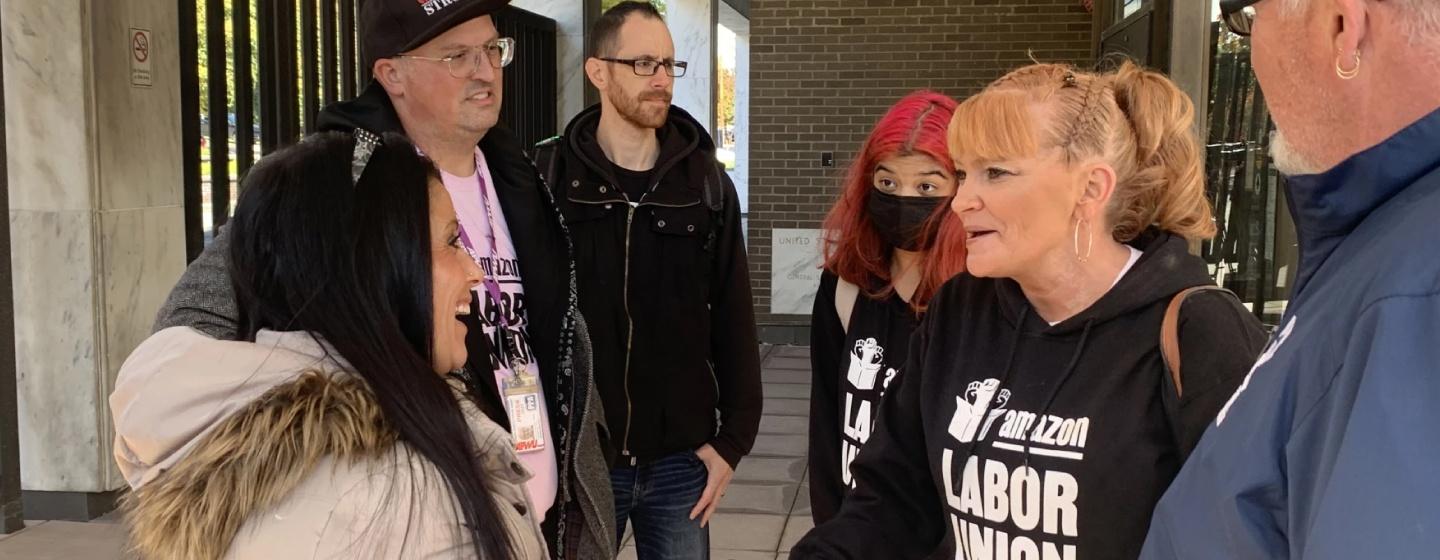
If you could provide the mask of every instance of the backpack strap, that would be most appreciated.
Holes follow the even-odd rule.
[[[708,252],[714,250],[721,235],[725,222],[724,210],[725,194],[724,182],[721,175],[725,173],[723,165],[717,161],[713,173],[706,178],[702,194],[703,203],[708,207],[711,217],[711,225],[704,248]]]
[[[536,144],[533,155],[537,169],[545,170],[544,180],[553,183],[555,179],[556,154],[563,136],[553,136]]]
[[[847,334],[850,324],[850,320],[859,296],[859,287],[843,279],[837,278],[837,282],[835,294],[835,303],[837,314],[844,330]]]
[[[1185,300],[1193,294],[1206,291],[1219,291],[1227,293],[1238,300],[1234,293],[1215,285],[1204,285],[1185,289],[1173,297],[1168,306],[1162,321],[1160,343],[1163,361],[1173,381],[1177,396],[1183,396],[1183,392],[1181,368],[1181,352],[1178,328],[1180,310]]]

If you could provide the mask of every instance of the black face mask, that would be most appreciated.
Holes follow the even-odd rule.
[[[877,190],[870,193],[867,205],[867,211],[882,239],[893,248],[909,251],[927,250],[934,243],[936,232],[932,231],[925,235],[924,226],[938,208],[948,200],[946,197],[933,197],[921,196],[905,197],[884,193]]]

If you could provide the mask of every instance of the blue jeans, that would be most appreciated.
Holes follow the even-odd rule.
[[[694,452],[687,451],[666,456],[649,464],[636,467],[620,467],[610,470],[615,501],[617,536],[617,544],[622,542],[627,521],[634,521],[634,538],[638,559],[643,560],[704,560],[709,558],[709,530],[700,526],[701,518],[690,520],[689,514],[701,497],[708,479],[708,470]]]

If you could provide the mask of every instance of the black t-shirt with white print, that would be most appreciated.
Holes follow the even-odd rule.
[[[894,294],[880,301],[859,293],[855,300],[848,331],[840,323],[835,303],[837,277],[828,271],[823,274],[812,317],[812,385],[809,472],[812,514],[817,524],[826,521],[837,512],[846,494],[853,485],[849,465],[868,439],[884,392],[903,367],[909,348],[909,340],[918,323],[918,318],[906,301]]]

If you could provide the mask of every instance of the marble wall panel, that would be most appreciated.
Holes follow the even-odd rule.
[[[809,315],[812,311],[821,273],[821,229],[774,229],[771,236],[771,279],[770,288],[771,314]]]
[[[165,0],[58,0],[43,2],[4,2],[3,11],[12,246],[23,489],[44,491],[101,492],[123,485],[111,458],[113,434],[106,400],[119,364],[149,332],[153,314],[185,264],[181,183],[176,3]],[[136,88],[130,84],[131,28],[150,30],[151,88]]]
[[[182,173],[177,3],[151,0],[108,0],[90,3],[93,17],[90,25],[96,125],[99,209],[108,210],[182,205]],[[149,55],[152,87],[134,87],[130,82],[130,71],[132,28],[151,30]]]
[[[557,111],[559,132],[563,132],[564,127],[586,107],[584,96],[588,80],[584,70],[586,56],[584,35],[580,33],[565,33],[558,38],[558,88]]]
[[[559,29],[563,33],[572,29],[577,30],[582,29],[584,19],[583,0],[512,0],[511,5],[555,20]]]
[[[103,357],[99,365],[101,394],[108,399],[119,369],[129,355],[150,334],[155,315],[184,269],[184,224],[183,209],[177,206],[102,212],[99,217],[101,262],[105,265],[99,288],[103,313]],[[105,481],[111,488],[125,484],[111,460],[106,463]],[[114,438],[113,423],[107,410],[99,424],[103,442]]]
[[[689,66],[686,76],[675,80],[673,103],[688,112],[713,134],[712,115],[714,111],[714,98],[712,88],[715,70],[715,62],[712,53],[712,44],[715,40],[715,21],[711,3],[719,0],[667,0],[668,25],[676,48],[676,59],[688,61]]]
[[[5,85],[6,125],[11,210],[64,211],[94,208],[91,193],[92,160],[88,127],[91,104],[88,100],[89,83],[86,75],[87,35],[82,32],[89,2],[78,0],[57,0],[42,2],[2,2],[0,8],[3,12],[3,57]]]
[[[557,24],[557,116],[561,133],[566,123],[585,108],[584,97],[586,79],[583,68],[585,57],[583,1],[577,0],[514,0],[511,5],[555,20]]]
[[[96,293],[94,270],[93,213],[88,210],[50,211],[13,210],[10,214],[15,312],[22,487],[28,490],[88,492],[102,490],[102,462],[109,462],[109,444],[96,429],[106,408],[97,382],[98,360],[95,342],[99,318],[95,311]]]

